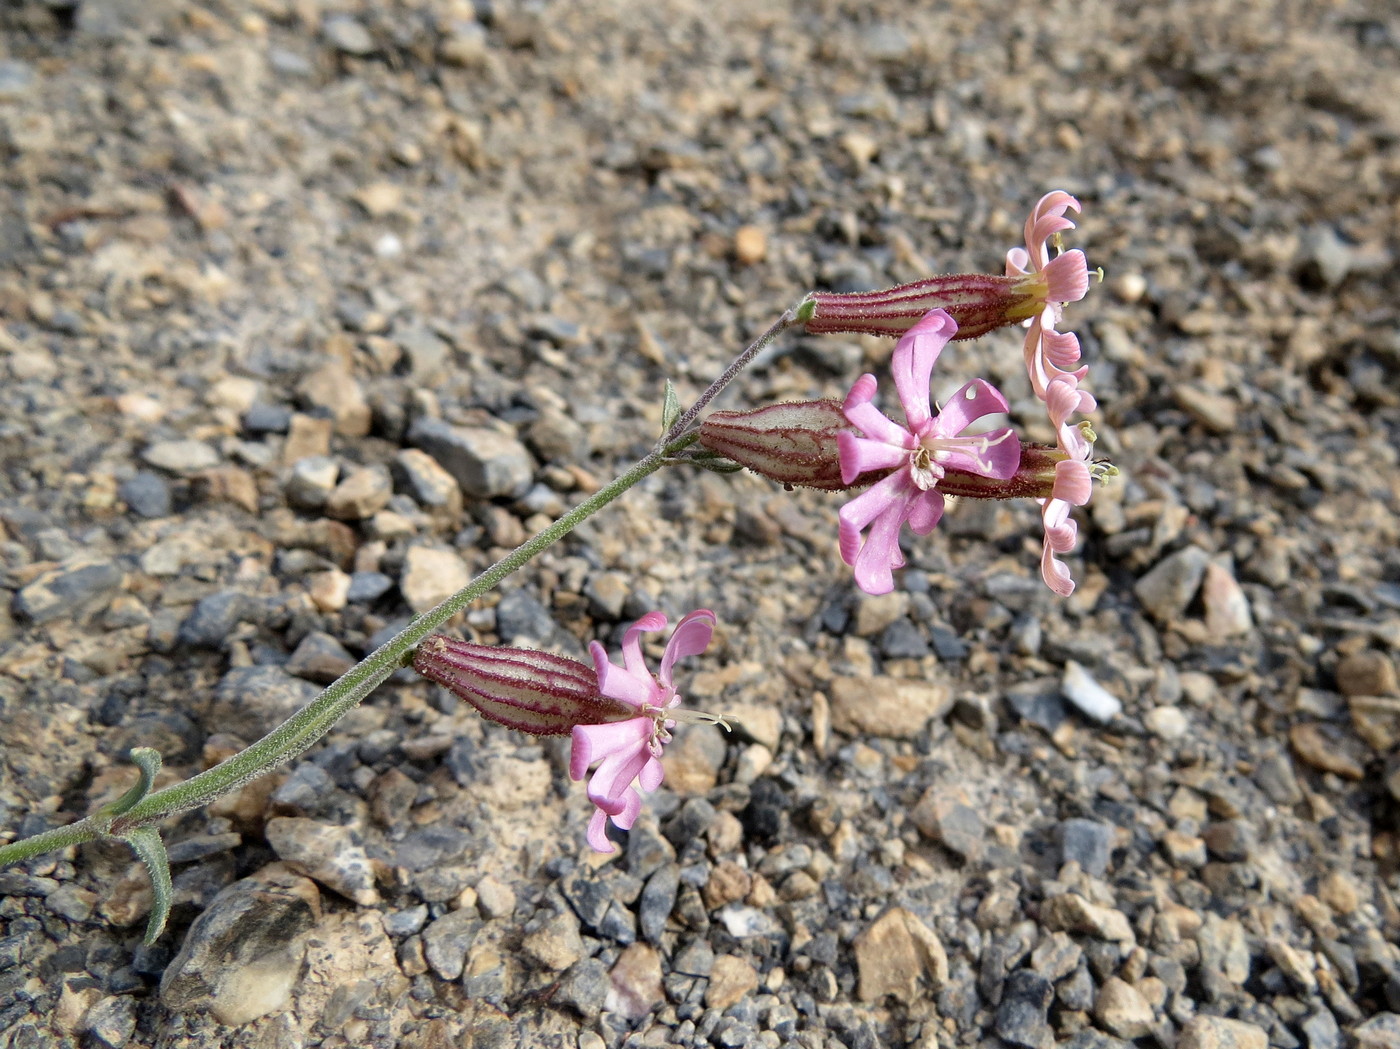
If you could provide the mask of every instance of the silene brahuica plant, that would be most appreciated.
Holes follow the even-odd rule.
[[[1076,334],[1061,330],[1063,307],[1085,296],[1091,277],[1083,251],[1061,249],[1080,202],[1060,190],[1041,198],[1025,223],[1025,245],[1008,251],[1003,274],[944,275],[865,294],[812,292],[765,331],[683,412],[670,383],[666,384],[662,436],[643,459],[391,639],[325,689],[320,696],[250,747],[188,780],[153,791],[161,756],[147,747],[131,751],[139,779],[123,796],[76,822],[0,847],[0,866],[98,838],[126,841],[147,866],[155,889],[146,942],[159,936],[170,910],[171,882],[166,851],[155,825],[166,817],[214,801],[299,755],[388,677],[408,665],[473,706],[483,717],[524,733],[571,736],[570,776],[583,781],[595,810],[587,834],[588,845],[603,853],[615,851],[608,825],[626,831],[663,778],[662,753],[680,724],[704,721],[726,725],[724,716],[687,709],[674,679],[678,661],[704,654],[717,622],[713,612],[699,608],[680,617],[654,670],[640,647],[645,634],[666,631],[669,619],[661,610],[646,614],[625,631],[619,662],[596,640],[589,646],[593,664],[537,650],[477,644],[434,632],[540,552],[647,476],[668,465],[727,473],[747,468],[788,488],[799,485],[843,494],[833,546],[864,593],[890,593],[903,562],[900,534],[928,535],[943,516],[948,495],[974,499],[1035,499],[1042,511],[1041,578],[1055,593],[1067,597],[1076,585],[1064,558],[1076,545],[1078,525],[1072,514],[1115,469],[1094,455],[1094,429],[1079,416],[1095,411]],[[897,339],[886,376],[860,375],[842,400],[826,399],[706,413],[712,401],[772,341],[792,327],[811,333],[869,334]],[[1023,356],[1032,391],[1044,405],[1057,440],[1053,445],[1027,442],[1001,422],[1009,406],[1001,391],[982,378],[970,378],[941,406],[930,401],[931,376],[945,345],[1012,325],[1024,326]]]

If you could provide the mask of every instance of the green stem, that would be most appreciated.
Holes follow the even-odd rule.
[[[0,867],[38,854],[110,835],[124,835],[171,815],[209,803],[294,758],[320,739],[340,718],[401,667],[409,654],[425,637],[556,541],[666,463],[668,457],[693,443],[696,435],[687,435],[644,457],[626,472],[477,576],[468,586],[412,620],[407,627],[326,688],[320,696],[250,747],[192,778],[151,793],[114,817],[109,807],[78,822],[0,847]]]

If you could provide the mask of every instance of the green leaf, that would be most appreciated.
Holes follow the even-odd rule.
[[[159,937],[167,922],[173,897],[172,884],[167,852],[158,832],[153,828],[138,828],[122,836],[147,868],[152,882],[153,892],[153,902],[144,940],[145,945],[152,945]]]
[[[162,765],[161,755],[152,748],[139,747],[132,750],[129,755],[133,763],[138,767],[139,775],[138,781],[126,793],[106,807],[106,813],[111,816],[120,816],[129,810],[150,793],[155,779]]]
[[[678,397],[672,382],[668,379],[665,383],[661,427],[663,435],[669,432],[681,413]]]

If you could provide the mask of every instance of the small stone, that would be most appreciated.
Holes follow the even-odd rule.
[[[939,843],[966,860],[975,862],[980,860],[985,851],[985,824],[980,814],[975,808],[947,796],[946,791],[938,787],[929,787],[910,813],[910,819],[924,836]]]
[[[460,557],[454,551],[414,545],[406,554],[399,582],[399,588],[406,602],[415,613],[424,612],[463,588],[470,582],[472,575]]]
[[[300,508],[317,510],[324,506],[335,486],[339,475],[339,464],[330,456],[309,456],[295,461],[283,485],[283,491],[289,503]]]
[[[1098,821],[1072,817],[1062,822],[1059,827],[1059,835],[1062,863],[1076,862],[1085,873],[1096,878],[1102,877],[1108,869],[1117,832],[1113,826]]]
[[[348,437],[363,437],[369,433],[372,421],[372,413],[360,384],[343,361],[337,360],[330,361],[304,376],[295,389],[298,395],[308,407],[319,409],[331,416],[333,433]]]
[[[1056,1041],[1047,1019],[1047,1014],[1054,992],[1053,984],[1030,969],[1018,969],[1010,974],[1005,983],[995,1019],[995,1033],[1006,1042],[1024,1049],[1049,1049]]]
[[[1254,1024],[1215,1016],[1197,1015],[1184,1025],[1177,1043],[1177,1049],[1268,1049],[1269,1043],[1267,1033]]]
[[[1301,1027],[1310,1049],[1339,1049],[1342,1043],[1341,1031],[1335,1017],[1329,1009],[1322,1007],[1302,1021]]]
[[[197,648],[221,649],[226,646],[238,625],[253,614],[254,606],[248,595],[239,590],[222,590],[202,598],[181,624],[176,638],[180,645]]]
[[[244,432],[251,437],[259,437],[271,434],[286,434],[291,424],[291,411],[283,405],[270,404],[260,401],[255,401],[242,416],[242,424]]]
[[[479,909],[486,918],[505,918],[512,915],[516,906],[516,895],[513,889],[490,873],[479,879],[476,887]]]
[[[353,667],[357,661],[334,637],[323,632],[314,631],[305,635],[290,657],[285,667],[286,672],[294,676],[322,684],[329,684]]]
[[[0,101],[15,101],[27,95],[36,80],[33,67],[23,61],[12,59],[2,59],[0,63]]]
[[[383,573],[375,571],[356,571],[349,576],[349,586],[345,595],[347,602],[355,604],[371,604],[390,590],[394,585],[393,579]]]
[[[705,1003],[707,1007],[723,1012],[743,999],[756,989],[759,983],[759,975],[750,963],[741,958],[728,955],[719,955],[714,958],[708,986],[705,992]]]
[[[1345,916],[1354,913],[1360,905],[1361,899],[1354,880],[1345,872],[1338,870],[1330,873],[1319,883],[1318,894],[1321,900],[1337,914]]]
[[[403,449],[396,455],[391,467],[395,487],[411,496],[419,505],[431,510],[439,509],[454,513],[460,510],[462,502],[461,491],[455,479],[429,454],[419,449]]]
[[[124,574],[115,563],[76,561],[42,573],[20,589],[14,598],[13,609],[18,617],[40,625],[59,618],[73,619],[89,607],[103,601],[123,584]]]
[[[1088,716],[1099,722],[1108,722],[1122,712],[1122,702],[1094,679],[1086,669],[1072,659],[1066,662],[1061,684],[1061,692],[1072,704]]]
[[[618,572],[606,571],[592,574],[584,586],[583,593],[590,603],[590,611],[597,617],[610,620],[620,619],[625,604],[631,593],[631,586],[626,576]]]
[[[1217,434],[1229,434],[1236,431],[1238,406],[1234,398],[1194,385],[1182,384],[1173,388],[1173,396],[1180,408],[1189,414],[1208,431]]]
[[[363,847],[356,843],[348,827],[328,825],[310,819],[295,817],[278,817],[268,821],[265,831],[269,845],[287,865],[362,906],[373,906],[379,902],[379,893],[375,887],[372,867]]]
[[[425,959],[441,979],[452,981],[460,978],[464,970],[467,953],[482,926],[481,920],[467,910],[463,909],[448,913],[429,924],[422,934]]]
[[[570,1007],[586,1020],[596,1019],[602,1011],[610,987],[609,974],[606,965],[598,958],[583,958],[570,968],[559,980],[556,991],[551,995],[551,1002]],[[600,1039],[598,1044],[601,1049],[604,1043]],[[580,1039],[580,1049],[584,1042]]]
[[[1175,866],[1195,869],[1204,866],[1207,861],[1206,842],[1198,836],[1185,834],[1175,830],[1168,830],[1163,835],[1161,841],[1163,849],[1169,861]]]
[[[1318,985],[1315,973],[1316,964],[1310,952],[1299,950],[1280,937],[1274,936],[1267,939],[1265,943],[1265,951],[1270,959],[1297,990],[1308,997],[1317,993]]]
[[[352,199],[363,208],[366,214],[372,218],[383,218],[397,212],[403,204],[403,189],[395,183],[384,181],[378,181],[357,189],[352,195]]]
[[[136,1003],[134,998],[128,995],[104,997],[93,1004],[84,1017],[81,1029],[90,1035],[95,1043],[108,1049],[121,1049],[128,1043],[135,1031],[136,1019]]]
[[[1032,953],[1031,960],[1032,969],[1054,984],[1075,972],[1083,955],[1082,948],[1062,930],[1043,937]]]
[[[320,692],[314,685],[286,674],[281,668],[270,666],[234,667],[228,671],[215,689],[210,722],[220,730],[251,740],[258,739],[315,698]]]
[[[199,440],[171,440],[153,443],[143,450],[142,459],[149,464],[165,471],[183,476],[189,476],[220,464],[220,456],[213,448]]]
[[[1144,715],[1144,724],[1156,737],[1169,741],[1181,739],[1189,731],[1190,725],[1189,719],[1179,708],[1172,706],[1157,706]]]
[[[372,36],[361,23],[349,15],[335,14],[326,18],[322,25],[322,34],[328,43],[337,50],[353,56],[365,56],[373,53],[376,49]]]
[[[741,265],[746,266],[757,264],[765,259],[767,247],[766,235],[759,226],[745,225],[736,230],[734,237],[734,253],[736,261]]]
[[[872,637],[882,632],[896,621],[907,616],[910,605],[910,596],[899,589],[888,594],[862,597],[856,600],[854,632],[859,637]]]
[[[1096,1019],[1115,1036],[1128,1040],[1139,1038],[1149,1033],[1153,1024],[1153,1010],[1135,987],[1116,977],[1110,977],[1102,986],[1095,1002],[1094,1013]]]
[[[331,438],[334,432],[333,420],[302,413],[294,413],[291,417],[286,439],[282,446],[281,461],[289,466],[309,457],[324,457],[329,455]]]
[[[1212,560],[1206,567],[1201,591],[1207,632],[1213,638],[1230,638],[1247,634],[1253,629],[1253,620],[1248,599],[1228,567]]]
[[[1382,696],[1395,694],[1397,690],[1397,676],[1394,664],[1385,653],[1372,649],[1366,649],[1347,655],[1340,660],[1335,671],[1338,690],[1345,696]]]
[[[1233,819],[1213,823],[1205,831],[1202,837],[1210,853],[1223,862],[1235,863],[1247,861],[1256,849],[1255,834],[1250,824],[1242,820]]]
[[[160,990],[162,1004],[176,1012],[209,1011],[221,1024],[244,1025],[286,1005],[300,972],[306,947],[305,935],[321,917],[319,894],[312,883],[275,864],[253,876],[234,883],[218,893],[188,931],[178,954],[164,970]]]
[[[551,972],[559,972],[576,963],[585,953],[577,918],[571,910],[559,911],[537,929],[526,934],[521,943],[521,949],[525,956],[542,969]]]
[[[1180,618],[1185,612],[1200,587],[1210,560],[1210,555],[1200,547],[1188,546],[1164,558],[1135,584],[1133,591],[1147,612],[1160,622],[1169,623]]]
[[[305,579],[308,595],[317,609],[323,612],[339,612],[348,604],[351,581],[351,576],[340,570],[334,568],[326,571],[313,573]]]
[[[638,904],[639,924],[643,937],[653,943],[659,943],[667,921],[675,906],[679,891],[679,870],[674,863],[667,863],[655,871],[647,880]]]
[[[1381,1012],[1353,1028],[1350,1033],[1357,1049],[1400,1049],[1400,1014],[1392,1012]],[[1265,1049],[1262,1041],[1258,1046],[1251,1045],[1243,1049]]]
[[[1289,732],[1289,740],[1295,752],[1307,764],[1322,771],[1334,773],[1346,779],[1360,782],[1365,776],[1364,756],[1359,753],[1359,744],[1354,739],[1344,736],[1335,725],[1319,722],[1305,722],[1292,727]]]
[[[522,641],[542,642],[555,632],[556,625],[549,611],[530,589],[522,587],[504,593],[496,607],[496,624],[497,632],[503,642],[513,644]]]
[[[943,717],[953,706],[952,690],[944,683],[883,677],[867,678],[843,677],[833,680],[830,691],[833,727],[848,735],[870,735],[900,739],[911,739],[920,736],[929,720]]]
[[[1126,915],[1114,909],[1090,903],[1082,897],[1072,892],[1047,899],[1041,909],[1041,921],[1047,929],[1088,934],[1102,940],[1129,943],[1135,942],[1134,933]]]
[[[132,512],[143,518],[152,519],[169,516],[172,510],[172,497],[169,485],[160,474],[144,470],[138,472],[119,486],[118,495]]]
[[[70,921],[85,922],[91,917],[98,900],[97,895],[90,891],[69,883],[61,885],[45,898],[45,904],[50,911]]]
[[[527,449],[516,439],[493,429],[454,427],[440,420],[424,417],[414,422],[408,433],[409,441],[429,454],[454,477],[465,494],[476,499],[519,498],[529,490],[534,474],[534,464]]]
[[[657,1002],[665,1000],[660,956],[650,944],[636,943],[624,948],[609,974],[610,988],[606,996],[604,1006],[605,1010],[618,1013],[631,1021],[636,1021],[650,1014]]]
[[[387,506],[393,490],[388,471],[378,466],[367,466],[353,470],[339,482],[326,499],[325,510],[327,515],[338,520],[353,521],[364,520]]]
[[[1400,699],[1388,697],[1356,695],[1350,698],[1348,705],[1353,728],[1360,737],[1375,750],[1383,754],[1393,753],[1400,745]]]
[[[887,911],[856,937],[853,947],[859,979],[857,997],[861,1002],[874,1003],[888,995],[908,1005],[924,994],[920,987],[921,979],[927,980],[935,993],[947,983],[949,975],[946,953],[938,936],[910,911],[897,907]]]

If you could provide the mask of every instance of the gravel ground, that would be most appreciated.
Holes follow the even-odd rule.
[[[951,271],[998,271],[1031,203],[1054,187],[1084,200],[1078,245],[1107,278],[1068,313],[1090,360],[1100,447],[1123,471],[1084,514],[1073,598],[1057,600],[1038,581],[1035,506],[962,504],[910,552],[895,595],[864,598],[836,558],[836,497],[675,470],[651,479],[457,622],[462,635],[579,655],[647,610],[716,609],[717,642],[681,674],[692,704],[741,714],[741,731],[682,727],[662,787],[615,858],[594,857],[582,840],[590,809],[560,746],[500,730],[405,671],[289,769],[167,825],[178,902],[163,940],[142,948],[146,876],[121,847],[84,847],[0,872],[0,1046],[941,1046],[1388,1049],[1400,1046],[1400,688],[1400,382],[1400,20],[1388,0],[1182,0],[1176,3],[867,2],[314,0],[14,0],[0,8],[0,565],[10,597],[0,619],[0,828],[19,836],[77,818],[130,783],[129,747],[151,745],[183,776],[256,739],[384,634],[611,476],[655,439],[664,378],[693,396],[748,339],[811,287],[854,291]],[[726,396],[725,407],[844,393],[857,371],[885,364],[888,341],[788,336]],[[938,374],[996,381],[1039,437],[1014,332],[950,347]],[[1090,681],[1123,707],[1103,724],[1068,703]]]

